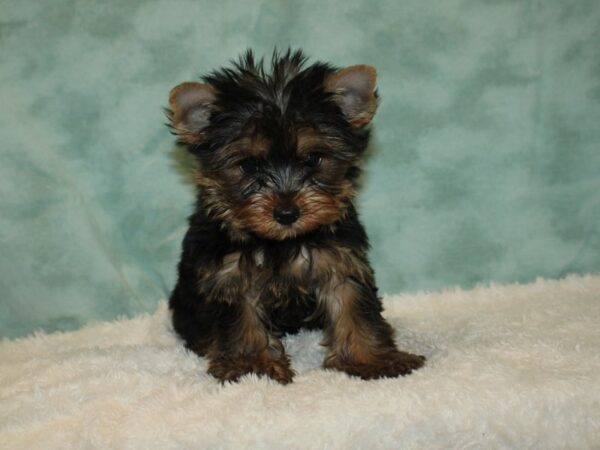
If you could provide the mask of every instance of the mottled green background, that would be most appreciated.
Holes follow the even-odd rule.
[[[600,5],[599,1],[401,0],[276,1],[116,0],[0,0],[0,335],[18,336],[39,328],[51,330],[75,328],[86,322],[150,310],[172,287],[186,217],[191,211],[192,191],[176,168],[176,155],[162,113],[170,87],[223,64],[248,47],[269,54],[275,45],[301,47],[310,55],[342,65],[365,63],[378,67],[382,102],[375,124],[372,150],[359,205],[373,243],[372,258],[383,292],[411,291],[488,282],[530,281],[538,276],[559,277],[571,272],[600,272]]]

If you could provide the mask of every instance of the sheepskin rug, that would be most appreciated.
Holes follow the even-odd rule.
[[[401,348],[428,356],[427,366],[407,377],[366,382],[319,368],[324,355],[319,332],[305,332],[284,340],[298,374],[293,384],[285,386],[249,374],[238,384],[222,385],[206,374],[206,361],[184,350],[171,330],[167,305],[162,301],[154,314],[88,326],[78,331],[29,337],[0,343],[0,449],[116,448],[120,449],[253,448],[379,448],[402,449],[495,448],[583,449],[600,447],[600,276],[571,277],[558,281],[540,280],[528,285],[493,286],[421,294],[386,296],[385,315],[396,329]]]

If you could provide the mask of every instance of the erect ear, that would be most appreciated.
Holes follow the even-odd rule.
[[[200,143],[204,138],[204,130],[209,123],[210,116],[216,96],[216,92],[210,85],[196,82],[185,82],[175,87],[170,91],[169,100],[170,111],[168,114],[172,126],[183,142],[190,143]]]
[[[350,124],[356,127],[361,127],[369,123],[372,119],[377,108],[376,78],[377,76],[375,68],[368,65],[355,65],[340,70],[328,76],[325,81],[325,90],[334,94],[334,100],[339,106]]]

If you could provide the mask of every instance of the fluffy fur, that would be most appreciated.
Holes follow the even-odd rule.
[[[521,285],[481,287],[470,291],[452,290],[436,293],[384,297],[386,319],[394,326],[401,341],[429,357],[427,366],[408,377],[368,382],[320,367],[326,350],[318,345],[322,332],[306,330],[283,339],[297,375],[294,383],[284,387],[264,377],[248,374],[237,384],[221,384],[206,373],[207,361],[184,349],[172,329],[170,314],[164,301],[153,315],[93,325],[74,332],[42,335],[0,342],[0,449],[29,449],[116,448],[123,449],[268,448],[354,448],[424,449],[483,448],[592,449],[600,445],[600,326],[600,275]]]
[[[367,257],[368,241],[353,204],[360,159],[367,145],[369,133],[365,127],[371,120],[377,107],[376,74],[372,67],[361,65],[338,69],[320,62],[307,66],[302,52],[275,53],[269,67],[248,52],[239,62],[204,77],[203,83],[185,82],[171,90],[168,115],[174,132],[198,162],[198,201],[184,240],[177,284],[170,299],[175,328],[191,350],[210,359],[209,373],[224,381],[236,380],[247,372],[262,374],[288,384],[294,375],[280,337],[303,328],[325,329],[324,345],[329,349],[323,365],[367,379],[405,375],[422,366],[424,357],[397,350],[391,328],[381,316],[382,309],[372,270]]]

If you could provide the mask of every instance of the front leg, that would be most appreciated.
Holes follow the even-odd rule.
[[[242,298],[238,304],[230,308],[228,313],[225,317],[221,317],[218,325],[217,337],[207,354],[209,361],[208,373],[222,381],[237,381],[242,376],[248,373],[255,373],[259,375],[265,375],[283,384],[291,383],[294,373],[290,366],[290,361],[280,340],[269,333],[262,322],[255,302],[250,298]]]
[[[327,320],[325,345],[329,348],[323,367],[343,371],[354,376],[358,376],[364,379],[374,379],[384,377],[395,377],[406,375],[424,365],[425,357],[399,351],[394,342],[392,328],[381,315],[382,305],[373,285],[371,271],[367,264],[360,259],[350,262],[355,258],[346,258],[323,282],[319,290],[319,298],[326,312]],[[352,268],[347,267],[351,262]]]
[[[243,374],[254,373],[267,376],[283,384],[291,383],[294,373],[290,366],[290,361],[284,350],[281,341],[270,333],[265,325],[260,300],[260,287],[262,283],[255,267],[241,260],[239,252],[225,256],[222,264],[217,271],[201,277],[200,284],[205,287],[209,302],[219,302],[223,304],[222,312],[216,320],[214,340],[208,349],[207,356],[209,360],[208,373],[222,381],[237,381]]]

